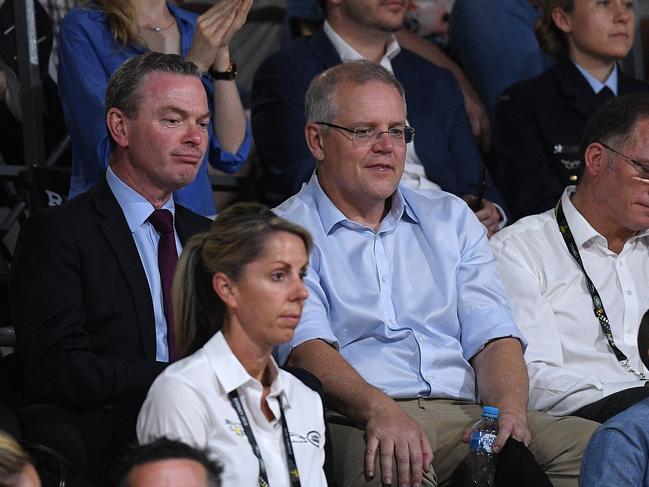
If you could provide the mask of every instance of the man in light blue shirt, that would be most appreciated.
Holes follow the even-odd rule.
[[[373,479],[373,486],[398,480],[398,485],[436,485],[448,481],[468,451],[466,428],[480,416],[479,402],[500,407],[499,434],[494,447],[499,452],[510,436],[528,446],[556,486],[576,486],[581,455],[595,424],[574,418],[556,418],[527,411],[527,375],[523,358],[524,340],[512,318],[511,308],[495,269],[484,228],[462,199],[438,190],[418,191],[399,185],[407,145],[414,131],[405,125],[406,115],[403,89],[393,75],[379,65],[365,61],[353,61],[331,68],[315,78],[306,94],[306,141],[317,163],[316,173],[298,194],[277,208],[277,213],[310,229],[315,243],[306,280],[310,294],[292,342],[278,349],[279,360],[308,369],[321,379],[332,408],[346,417],[347,426],[332,425],[335,477],[342,485],[366,485],[364,476]],[[375,476],[377,459],[382,473]]]

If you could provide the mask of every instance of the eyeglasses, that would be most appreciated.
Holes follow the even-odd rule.
[[[383,131],[368,127],[364,127],[350,128],[327,122],[314,122],[317,124],[341,130],[352,134],[352,139],[354,144],[359,147],[365,147],[373,144],[380,139],[384,133],[388,134],[395,142],[404,143],[408,144],[414,140],[415,129],[407,126],[399,127],[393,127]]]
[[[629,157],[612,148],[606,144],[600,141],[597,142],[606,148],[611,151],[620,156],[626,161],[632,165],[641,172],[645,175],[649,175],[649,163],[643,163]]]

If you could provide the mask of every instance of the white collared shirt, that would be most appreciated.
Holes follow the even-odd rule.
[[[619,364],[602,331],[599,321],[594,315],[592,301],[583,273],[569,252],[559,229],[552,209],[541,214],[525,218],[496,234],[490,241],[500,274],[514,306],[515,318],[529,343],[525,355],[530,381],[530,408],[559,415],[569,414],[606,396],[624,389],[643,385],[643,381]],[[619,255],[609,250],[606,239],[595,230],[572,204],[570,197],[575,189],[573,185],[567,188],[562,197],[563,210],[586,270],[602,299],[616,345],[629,359],[633,370],[646,372],[639,357],[636,341],[640,320],[649,306],[649,231],[641,232],[627,241]]]
[[[289,487],[290,483],[281,423],[279,399],[281,399],[302,485],[307,486],[327,486],[323,470],[325,434],[322,403],[318,394],[290,374],[280,369],[271,357],[273,380],[267,402],[276,419],[269,422],[261,410],[262,385],[249,375],[229,347],[222,333],[218,332],[196,353],[169,366],[154,382],[140,411],[137,423],[137,435],[140,443],[146,443],[163,436],[178,439],[192,445],[207,449],[211,456],[223,464],[222,484],[226,486],[258,486],[259,465],[237,415],[228,398],[229,391],[237,390],[266,467],[271,487]]]
[[[426,177],[425,170],[415,150],[414,142],[406,145],[406,158],[404,170],[401,181],[409,187],[425,189],[431,188],[440,189],[439,185],[430,180]],[[326,19],[323,28],[324,32],[331,42],[334,48],[343,62],[364,59],[363,56],[350,45],[338,34],[333,29]],[[393,73],[391,61],[395,57],[401,52],[401,48],[398,43],[395,36],[391,36],[390,40],[386,46],[385,52],[379,64],[392,73]]]

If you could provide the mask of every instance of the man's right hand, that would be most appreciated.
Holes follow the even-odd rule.
[[[305,368],[316,375],[322,381],[330,408],[348,418],[354,423],[365,427],[365,440],[366,444],[364,466],[366,477],[374,478],[377,458],[380,466],[382,483],[390,485],[392,482],[392,462],[396,457],[397,486],[420,486],[424,472],[428,472],[433,458],[432,449],[424,431],[418,423],[404,412],[394,400],[379,389],[367,383],[349,363],[332,346],[319,339],[313,339],[302,343],[293,350],[289,358],[288,365]]]
[[[365,473],[370,478],[374,478],[376,461],[378,455],[381,472],[382,483],[388,485],[392,484],[392,462],[396,457],[397,467],[397,485],[417,487],[421,485],[424,472],[429,471],[433,457],[432,449],[425,433],[421,426],[409,416],[391,399],[386,397],[385,404],[377,405],[370,414],[366,427]]]

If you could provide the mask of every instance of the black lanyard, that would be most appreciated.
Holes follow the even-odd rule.
[[[238,415],[247,438],[252,449],[259,462],[259,487],[269,487],[267,472],[260,450],[253,433],[237,391],[233,390],[228,396],[231,403]],[[286,450],[288,461],[288,469],[292,487],[299,487],[301,486],[298,468],[296,462],[292,445],[290,439],[290,434],[286,422],[281,401],[278,397],[280,409],[280,418],[283,436],[283,440]]]
[[[627,357],[616,345],[612,333],[609,321],[604,308],[600,295],[586,271],[579,253],[577,246],[566,219],[560,199],[555,209],[555,214],[560,231],[568,249],[573,258],[580,267],[586,280],[587,286],[591,296],[594,314],[599,321],[601,328],[620,365],[628,371],[636,375],[642,380],[646,380],[644,373],[635,371],[630,365]]]

